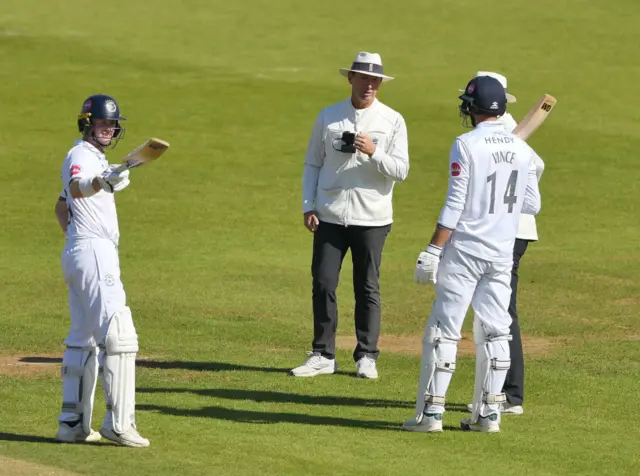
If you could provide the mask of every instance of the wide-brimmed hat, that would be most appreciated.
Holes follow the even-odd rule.
[[[516,97],[508,93],[507,84],[507,78],[499,73],[483,71],[477,71],[474,77],[487,76],[497,79],[504,88],[508,104],[509,103],[514,103],[517,101]],[[465,92],[465,89],[460,89],[459,92]]]
[[[388,76],[383,73],[382,61],[380,55],[376,53],[360,52],[357,55],[350,68],[341,68],[340,73],[346,77],[350,71],[351,72],[364,74],[370,76],[382,78],[383,83],[385,81],[393,80],[395,77]]]

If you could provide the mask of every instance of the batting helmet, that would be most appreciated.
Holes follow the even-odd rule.
[[[110,96],[102,94],[89,96],[83,103],[82,108],[78,118],[78,130],[85,135],[92,136],[92,120],[97,119],[116,120],[116,126],[113,136],[116,139],[121,133],[124,134],[124,129],[119,122],[127,119],[120,115],[120,109],[115,99]]]
[[[504,88],[498,80],[490,76],[478,76],[469,81],[463,93],[459,98],[462,102],[460,109],[463,114],[467,114],[472,111],[482,114],[493,116],[505,115],[507,100]]]

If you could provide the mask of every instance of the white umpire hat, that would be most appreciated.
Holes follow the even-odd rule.
[[[351,72],[364,74],[370,76],[382,78],[383,82],[391,80],[395,78],[384,74],[381,57],[378,53],[359,52],[353,62],[350,68],[341,68],[340,73],[346,77],[350,71]]]
[[[503,75],[493,72],[481,71],[477,71],[474,77],[487,76],[492,77],[498,80],[504,88],[508,104],[509,103],[514,103],[517,101],[516,97],[508,93],[507,84],[507,78]],[[465,92],[465,89],[460,89],[459,92]]]

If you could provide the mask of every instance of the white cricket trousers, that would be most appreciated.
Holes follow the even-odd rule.
[[[68,242],[62,254],[62,266],[64,277],[69,289],[69,304],[71,319],[69,334],[64,343],[71,347],[94,347],[102,343],[106,334],[110,318],[126,306],[126,297],[121,279],[118,253],[116,245],[109,239],[91,239],[74,242]]]
[[[469,305],[471,305],[485,332],[488,337],[509,335],[511,320],[508,310],[511,293],[510,285],[512,262],[496,263],[477,258],[456,248],[450,244],[446,244],[438,270],[435,290],[436,298],[427,325],[439,327],[444,338],[459,341],[461,337],[461,330]]]

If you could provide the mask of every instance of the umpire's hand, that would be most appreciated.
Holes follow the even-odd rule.
[[[319,224],[319,219],[318,221],[317,215],[315,211],[311,211],[304,213],[304,224],[307,229],[312,232],[316,232],[318,228]]]
[[[376,150],[376,146],[371,138],[368,134],[364,132],[360,132],[355,139],[354,144],[357,150],[371,157]]]

